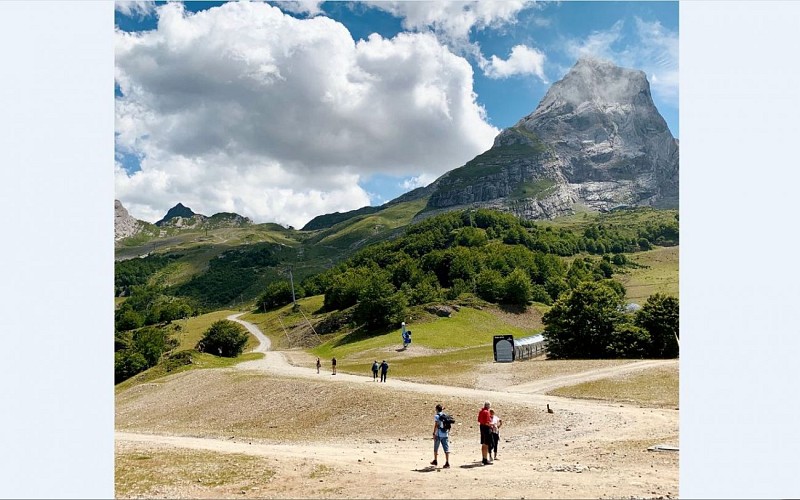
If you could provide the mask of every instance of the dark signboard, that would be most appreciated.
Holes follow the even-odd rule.
[[[494,360],[497,362],[513,362],[515,355],[513,335],[495,335],[493,338],[493,342]]]

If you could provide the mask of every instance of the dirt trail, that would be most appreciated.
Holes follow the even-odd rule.
[[[677,445],[678,412],[673,409],[648,408],[607,402],[561,398],[543,394],[557,387],[677,363],[673,360],[640,362],[555,377],[496,390],[489,390],[414,383],[391,378],[381,386],[394,391],[491,400],[495,406],[508,404],[543,411],[547,403],[556,409],[556,418],[547,425],[515,429],[501,447],[502,459],[493,467],[481,467],[470,423],[453,440],[453,468],[447,471],[428,465],[432,455],[432,440],[414,436],[428,435],[410,425],[409,438],[389,439],[379,433],[372,439],[357,439],[351,442],[320,441],[277,444],[244,438],[228,439],[118,431],[115,435],[118,455],[172,453],[180,450],[211,452],[229,456],[244,455],[261,460],[275,472],[275,481],[252,480],[245,486],[203,486],[181,482],[185,473],[179,473],[177,482],[143,491],[140,496],[172,498],[228,497],[244,495],[268,498],[485,498],[542,498],[589,498],[596,497],[669,498],[678,495],[678,453],[655,453],[645,450],[654,440],[667,439],[666,444]],[[270,341],[255,325],[239,319],[240,313],[227,317],[245,326],[261,343],[254,351],[266,354],[262,359],[241,363],[228,369],[231,373],[260,371],[272,376],[307,379],[344,386],[374,383],[371,377],[341,373],[322,377],[312,368],[292,366],[281,352],[270,351]]]

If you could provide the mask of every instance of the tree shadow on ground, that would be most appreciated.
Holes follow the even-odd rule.
[[[335,342],[333,347],[338,347],[373,337],[387,334],[395,330],[395,328],[388,328],[380,330],[376,330],[366,331],[362,324],[362,327],[358,327]]]
[[[507,313],[516,314],[522,314],[528,311],[528,307],[523,305],[515,304],[498,304],[498,308]]]

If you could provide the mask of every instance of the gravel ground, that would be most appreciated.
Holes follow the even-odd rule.
[[[451,387],[391,379],[385,384],[372,382],[371,377],[321,372],[303,365],[293,366],[281,353],[267,352],[268,345],[262,344],[265,359],[240,364],[237,368],[188,371],[118,393],[116,403],[117,498],[225,498],[236,497],[284,498],[668,498],[678,496],[678,452],[648,452],[648,447],[658,444],[678,445],[678,411],[673,408],[643,408],[636,405],[562,398],[542,394],[545,388],[627,372],[649,370],[670,362],[610,363],[557,371],[550,378],[533,380],[508,371],[509,364],[488,364],[478,369],[478,387]],[[504,420],[497,463],[481,467],[476,412],[487,398]],[[433,406],[440,401],[458,419],[451,436],[451,470],[431,466]],[[291,353],[292,362],[302,361],[302,354]]]

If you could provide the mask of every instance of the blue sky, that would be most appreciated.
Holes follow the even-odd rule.
[[[599,57],[647,73],[656,105],[678,138],[678,2],[536,2],[512,0],[501,2],[323,2],[303,0],[232,5],[221,2],[117,2],[116,7],[116,194],[133,216],[153,222],[179,201],[205,215],[232,210],[260,222],[270,221],[299,227],[316,215],[382,204],[405,192],[429,183],[489,148],[496,133],[532,112],[551,84],[561,78],[580,56]]]

